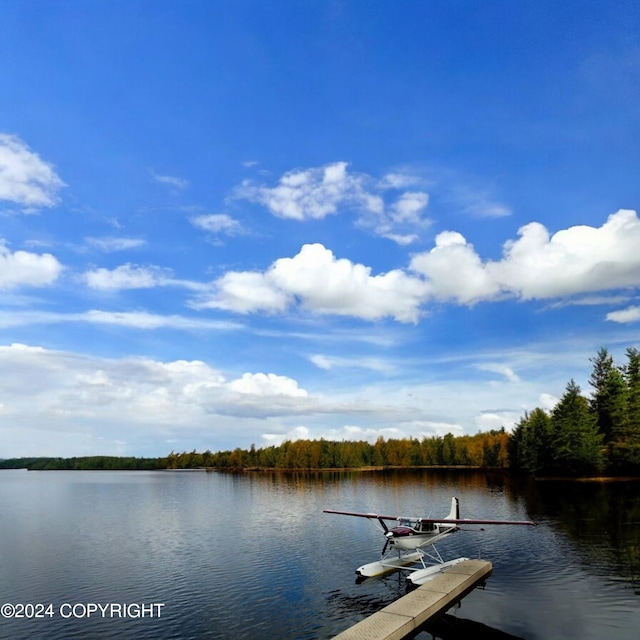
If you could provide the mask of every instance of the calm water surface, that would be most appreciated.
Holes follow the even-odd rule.
[[[405,593],[405,580],[398,574],[356,585],[354,568],[378,557],[384,539],[368,521],[321,513],[326,508],[407,515],[446,515],[452,494],[460,498],[462,518],[538,519],[540,527],[495,527],[453,535],[438,547],[445,559],[461,556],[482,557],[493,562],[493,573],[484,590],[473,591],[452,614],[527,639],[637,640],[640,635],[640,482],[519,484],[494,474],[421,471],[299,474],[225,474],[194,472],[48,472],[0,471],[0,603],[51,603],[54,616],[37,619],[0,619],[0,637],[16,639],[244,639],[327,639]],[[160,618],[61,617],[61,606],[79,604],[78,615],[88,603],[163,604]]]

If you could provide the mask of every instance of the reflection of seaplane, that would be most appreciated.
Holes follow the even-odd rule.
[[[378,576],[419,563],[423,567],[410,569],[411,573],[409,580],[415,584],[421,584],[433,577],[444,569],[467,559],[459,558],[445,563],[434,545],[460,529],[460,524],[475,525],[537,525],[531,521],[519,521],[460,519],[458,498],[453,497],[450,512],[446,517],[438,519],[429,518],[388,516],[370,513],[363,513],[332,510],[324,510],[325,513],[362,517],[374,522],[383,533],[386,539],[379,561],[363,565],[356,570],[359,579]],[[427,566],[424,559],[426,555],[435,564]],[[396,521],[398,525],[391,527],[387,526],[386,521]],[[425,551],[429,546],[432,551]]]

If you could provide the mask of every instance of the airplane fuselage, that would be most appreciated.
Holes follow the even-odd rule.
[[[415,527],[401,525],[389,529],[387,533],[385,534],[389,541],[390,546],[402,551],[419,549],[425,546],[431,545],[439,541],[452,534],[458,527],[452,526],[428,525],[431,530],[425,531],[420,530],[420,523]],[[427,527],[427,522],[422,525]]]

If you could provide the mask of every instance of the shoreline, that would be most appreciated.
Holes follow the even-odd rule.
[[[640,481],[640,476],[625,475],[619,476],[539,476],[516,473],[507,468],[464,465],[423,465],[419,466],[373,466],[351,467],[315,468],[303,468],[241,467],[237,468],[223,467],[162,468],[149,469],[135,468],[106,469],[102,468],[68,469],[30,469],[26,467],[0,467],[0,471],[20,470],[33,471],[90,471],[94,472],[143,471],[173,472],[238,473],[280,473],[289,474],[312,473],[351,473],[355,472],[376,473],[394,471],[405,471],[426,470],[448,472],[482,472],[517,478],[529,477],[536,482],[570,482],[593,483],[628,482]]]

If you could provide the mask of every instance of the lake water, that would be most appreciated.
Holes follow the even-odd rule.
[[[22,610],[24,618],[0,617],[0,637],[15,639],[225,639],[279,640],[329,638],[405,593],[405,581],[400,574],[356,584],[354,568],[378,558],[384,539],[369,521],[321,513],[324,508],[404,515],[446,515],[452,495],[459,496],[462,518],[538,519],[539,527],[487,527],[485,531],[456,533],[438,546],[445,560],[460,556],[482,557],[493,562],[493,573],[484,590],[474,590],[452,614],[527,639],[637,640],[640,635],[640,482],[592,483],[520,483],[496,474],[424,471],[288,474],[227,474],[196,472],[0,472],[0,605],[52,604],[35,619],[36,608],[2,609],[5,616]],[[104,618],[90,604],[109,607]]]

